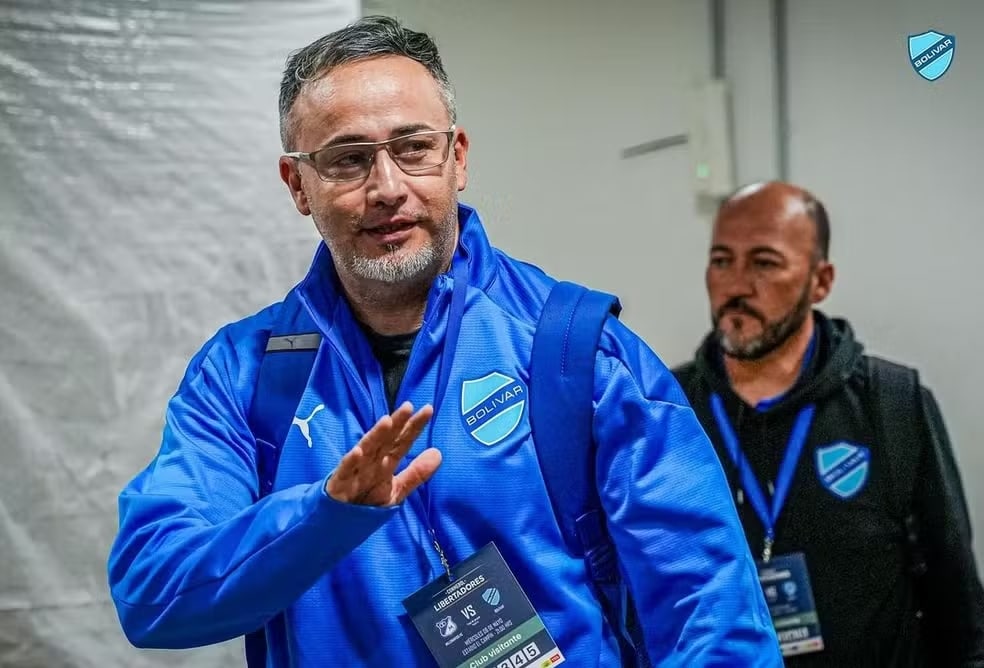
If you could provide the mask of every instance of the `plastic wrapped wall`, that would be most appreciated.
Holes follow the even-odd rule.
[[[122,635],[106,589],[106,556],[117,525],[116,498],[121,486],[152,458],[159,442],[163,410],[194,350],[221,325],[277,300],[304,272],[317,239],[310,220],[297,215],[278,176],[277,94],[281,69],[288,53],[359,15],[358,0],[0,0],[0,666],[63,667],[242,666],[241,642],[186,652],[149,652],[132,649]]]

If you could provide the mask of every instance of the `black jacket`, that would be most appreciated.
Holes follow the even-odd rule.
[[[940,411],[929,389],[921,388],[921,431],[905,443],[877,444],[862,345],[855,340],[849,324],[815,312],[818,336],[816,349],[796,386],[767,410],[755,410],[733,393],[723,372],[719,348],[710,334],[691,362],[674,371],[719,455],[731,485],[749,546],[756,558],[761,555],[764,536],[762,522],[743,497],[738,470],[725,449],[709,403],[712,392],[720,396],[745,455],[765,492],[777,474],[795,418],[802,407],[813,402],[817,410],[782,513],[777,522],[774,554],[804,552],[806,556],[825,647],[822,652],[787,658],[787,666],[846,668],[856,666],[984,666],[984,597],[971,548],[971,530],[962,487]],[[923,577],[912,576],[908,564],[913,550],[907,545],[903,525],[894,509],[887,453],[898,452],[895,448],[920,449],[912,503],[927,568]],[[817,450],[839,442],[865,447],[871,452],[866,481],[855,494],[844,499],[825,488],[818,476]]]

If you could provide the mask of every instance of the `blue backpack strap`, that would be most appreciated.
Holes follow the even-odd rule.
[[[288,434],[298,404],[307,385],[322,338],[306,310],[291,293],[282,305],[267,340],[249,413],[249,423],[256,442],[256,460],[260,499],[270,493],[273,488],[281,451]],[[276,635],[275,647],[286,647],[286,632],[283,616],[278,614],[264,627],[246,635],[244,640],[247,668],[266,668],[268,651],[267,634]]]
[[[535,332],[531,364],[530,418],[536,441],[536,448],[545,482],[568,549],[577,556],[587,556],[584,548],[597,544],[606,533],[595,483],[594,450],[592,440],[594,372],[597,346],[604,323],[610,313],[617,314],[620,307],[616,298],[572,283],[560,282],[550,292]]]
[[[552,288],[540,317],[534,337],[531,365],[530,419],[541,470],[554,511],[569,551],[585,559],[589,575],[596,588],[600,603],[613,628],[619,632],[624,666],[650,666],[633,606],[620,574],[616,551],[609,535],[596,484],[595,449],[593,439],[593,400],[595,359],[602,330],[608,317],[620,315],[621,305],[615,296],[591,290],[570,282],[559,282]]]
[[[321,341],[321,335],[303,307],[293,299],[288,298],[283,305],[267,340],[250,409],[249,422],[257,444],[257,465],[260,499],[271,492],[274,484],[280,454],[301,397],[306,387]]]

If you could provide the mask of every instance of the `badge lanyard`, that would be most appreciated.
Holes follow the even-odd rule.
[[[798,414],[786,448],[776,481],[771,507],[767,505],[765,496],[751,467],[741,450],[738,439],[725,411],[723,402],[717,393],[711,395],[710,401],[715,420],[729,455],[740,473],[742,487],[749,501],[765,528],[765,536],[762,559],[766,564],[771,558],[775,535],[775,526],[788,494],[797,465],[807,437],[815,410],[814,404],[804,407]]]
[[[452,270],[453,283],[450,310],[448,318],[444,344],[439,370],[433,406],[434,411],[431,418],[431,428],[428,435],[428,447],[432,447],[433,441],[434,425],[449,382],[464,313],[467,288],[467,279],[465,273],[465,263],[463,259]],[[450,564],[442,547],[431,519],[431,500],[426,483],[417,488],[417,494],[410,494],[409,503],[419,502],[418,510],[449,580],[453,579]]]

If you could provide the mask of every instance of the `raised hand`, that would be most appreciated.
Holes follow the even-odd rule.
[[[361,505],[386,506],[399,504],[419,486],[429,480],[441,464],[442,456],[437,448],[429,448],[420,454],[398,475],[393,474],[433,414],[432,406],[426,405],[414,413],[411,403],[405,402],[390,415],[382,417],[343,458],[326,484],[326,493],[337,501]]]

